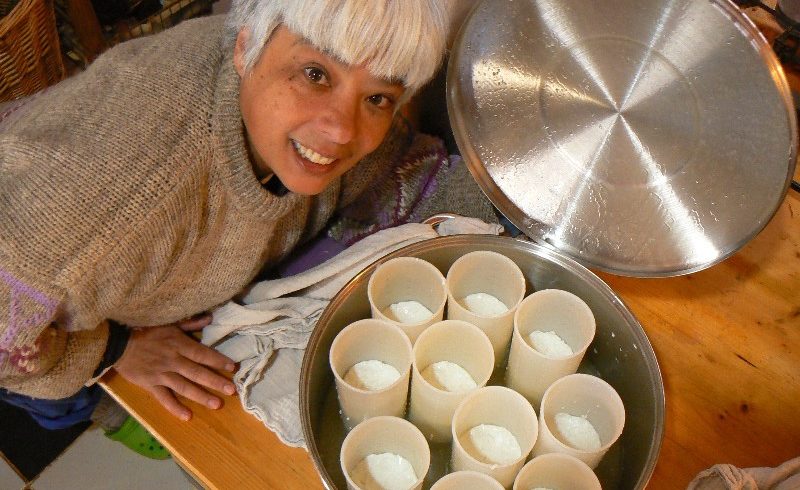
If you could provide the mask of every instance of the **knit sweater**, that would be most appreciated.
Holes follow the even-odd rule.
[[[87,383],[101,359],[106,345],[109,319],[131,326],[163,325],[209,309],[238,294],[263,268],[284,258],[297,244],[318,234],[336,210],[353,202],[371,183],[387,177],[410,143],[407,132],[396,124],[381,146],[318,196],[272,195],[259,184],[248,156],[239,104],[239,79],[232,62],[233,43],[224,32],[222,17],[191,20],[155,36],[118,45],[96,60],[86,71],[33,98],[0,123],[0,387],[38,398],[63,398]],[[448,209],[489,219],[491,207],[478,190],[468,209]],[[464,180],[477,189],[461,166],[453,191],[463,195]]]

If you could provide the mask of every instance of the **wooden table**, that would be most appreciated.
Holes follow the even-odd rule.
[[[600,275],[624,300],[645,328],[658,358],[665,383],[667,413],[664,443],[649,489],[682,489],[698,472],[717,463],[731,463],[740,467],[775,466],[800,454],[800,252],[800,194],[792,190],[767,228],[736,255],[710,269],[686,276],[663,279],[639,279]],[[209,488],[224,490],[254,488],[308,489],[322,486],[305,451],[286,447],[255,418],[244,412],[236,399],[230,399],[222,410],[214,411],[193,406],[195,417],[188,423],[173,418],[143,391],[115,375],[105,378],[101,384],[165,444],[177,462]]]
[[[702,272],[676,278],[643,280],[599,274],[624,300],[642,324],[654,348],[664,379],[667,407],[665,438],[650,488],[684,488],[697,472],[716,463],[730,463],[740,467],[773,466],[800,455],[800,382],[800,194],[791,190],[779,211],[764,231],[739,252],[724,262]]]

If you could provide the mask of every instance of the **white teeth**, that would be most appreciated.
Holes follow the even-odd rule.
[[[314,163],[321,165],[328,165],[334,162],[336,159],[325,157],[308,148],[305,147],[298,142],[292,139],[292,143],[294,147],[302,157]]]

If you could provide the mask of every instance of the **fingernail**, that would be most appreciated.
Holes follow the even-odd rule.
[[[192,416],[188,413],[184,413],[179,417],[184,421],[189,421],[191,417]]]
[[[226,394],[229,395],[233,395],[235,392],[235,387],[232,385],[225,385],[223,389]]]
[[[227,364],[226,363],[225,369],[230,372],[233,372],[235,369],[235,364],[231,363]]]
[[[221,404],[221,401],[217,399],[212,399],[207,402],[208,407],[213,408],[211,409],[216,409],[220,408]]]

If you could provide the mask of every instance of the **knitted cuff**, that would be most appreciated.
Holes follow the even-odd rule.
[[[127,345],[130,335],[130,330],[125,326],[108,319],[109,329],[109,335],[105,351],[102,360],[94,372],[92,377],[96,377],[112,366],[122,355]]]

